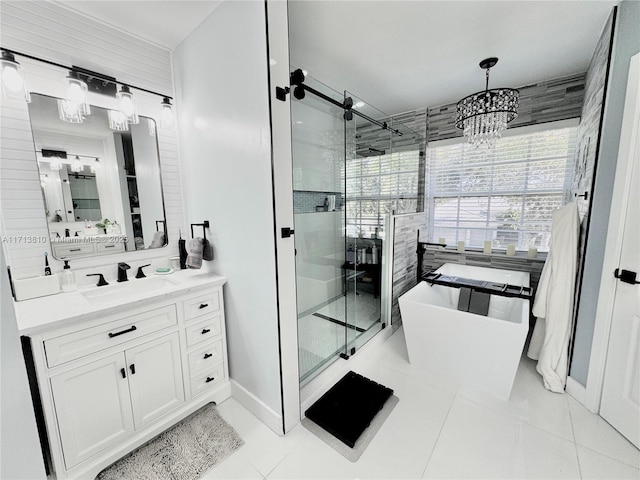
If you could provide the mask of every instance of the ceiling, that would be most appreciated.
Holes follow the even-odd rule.
[[[291,64],[308,70],[310,75],[339,91],[345,90],[391,115],[427,106],[431,107],[454,102],[465,96],[484,88],[485,76],[477,64],[486,57],[497,56],[501,61],[491,70],[490,87],[517,87],[586,71],[598,39],[615,1],[604,0],[540,1],[460,1],[402,0],[368,1],[289,0]],[[221,0],[182,1],[158,0],[116,2],[100,0],[63,0],[64,5],[172,50],[212,12],[221,4]],[[123,8],[112,8],[119,3]]]
[[[62,4],[72,9],[122,30],[172,50],[176,48],[189,33],[193,30],[221,4],[223,0],[85,0],[57,0]]]

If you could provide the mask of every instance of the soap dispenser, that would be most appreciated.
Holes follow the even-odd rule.
[[[75,290],[77,287],[75,273],[70,270],[69,260],[65,260],[64,263],[63,272],[61,276],[61,287],[63,292],[69,292]]]

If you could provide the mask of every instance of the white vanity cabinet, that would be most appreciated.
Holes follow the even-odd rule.
[[[220,402],[230,396],[222,289],[223,280],[217,284],[193,285],[168,294],[149,294],[150,298],[124,305],[117,305],[118,313],[110,313],[108,308],[94,310],[88,318],[59,322],[52,329],[43,324],[36,332],[28,334],[46,427],[52,462],[57,478],[93,478],[104,468],[211,401]]]

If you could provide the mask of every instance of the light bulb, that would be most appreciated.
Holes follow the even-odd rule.
[[[173,110],[172,106],[168,97],[164,97],[161,106],[162,106],[161,119],[161,128],[173,128],[174,124],[174,117]]]
[[[0,60],[1,70],[0,79],[2,98],[20,98],[25,100],[28,104],[31,100],[27,87],[24,72],[21,66],[15,59],[14,55],[8,51],[2,50]]]
[[[126,117],[126,121],[131,124],[139,124],[139,119],[136,110],[135,103],[133,97],[133,95],[130,91],[129,86],[123,85],[120,90],[116,95],[118,103],[118,107],[121,113]]]
[[[5,65],[2,72],[2,80],[7,88],[11,91],[16,93],[20,92],[23,87],[24,83],[22,77],[17,70],[17,66],[11,65]]]
[[[71,166],[72,171],[77,173],[83,171],[84,167],[79,157],[80,156],[76,156]]]
[[[120,104],[122,113],[126,116],[131,116],[133,113],[134,109],[133,104],[130,98],[128,97],[123,97]]]

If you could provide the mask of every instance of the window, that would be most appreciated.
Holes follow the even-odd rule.
[[[347,236],[356,237],[360,234],[367,238],[377,232],[382,232],[385,215],[394,211],[398,213],[414,213],[418,210],[419,182],[419,170],[420,156],[418,150],[406,151],[367,157],[357,157],[346,161],[346,214]]]
[[[493,149],[475,148],[464,143],[427,148],[426,207],[432,242],[444,237],[450,245],[462,240],[468,246],[481,248],[485,240],[492,240],[494,248],[505,248],[509,244],[515,244],[519,251],[535,246],[541,251],[549,251],[552,212],[565,204],[569,197],[573,176],[573,167],[576,143],[577,126],[566,127],[566,122],[559,122],[565,127],[501,138]]]

